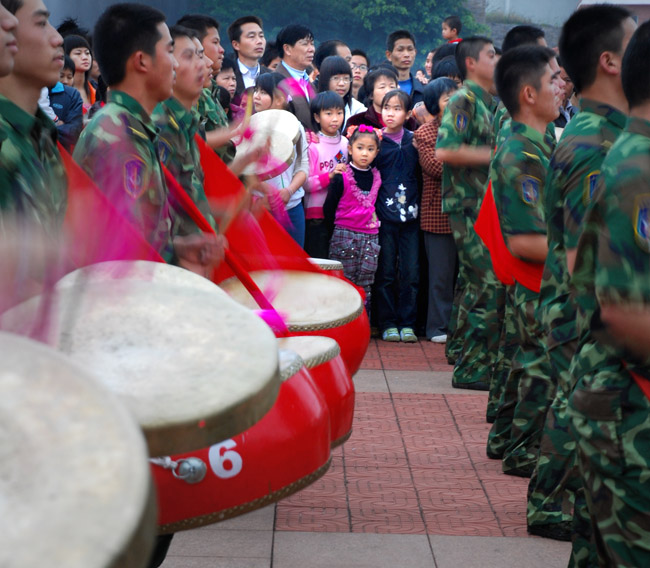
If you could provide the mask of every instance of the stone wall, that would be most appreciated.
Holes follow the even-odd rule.
[[[464,5],[474,16],[477,22],[483,24],[485,23],[486,8],[487,4],[487,0],[465,0]]]
[[[490,28],[491,32],[490,36],[497,47],[501,45],[506,34],[509,30],[517,24],[515,23],[487,23],[486,25]],[[558,45],[561,29],[560,27],[542,25],[541,27],[545,32],[547,44],[551,47],[555,47]],[[531,24],[528,22],[521,22],[527,24]]]

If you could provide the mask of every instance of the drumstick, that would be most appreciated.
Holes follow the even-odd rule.
[[[210,233],[216,235],[216,232],[197,207],[189,196],[164,165],[162,166],[167,184],[171,192],[186,212],[203,232]],[[246,288],[258,305],[264,310],[276,311],[236,257],[227,249],[225,249],[225,261]]]

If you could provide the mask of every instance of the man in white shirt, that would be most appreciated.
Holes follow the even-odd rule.
[[[258,62],[264,53],[266,45],[262,21],[259,17],[251,15],[239,18],[230,25],[227,31],[232,46],[236,54],[236,64],[234,69],[237,82],[235,95],[232,101],[238,104],[244,91],[254,86],[256,78],[261,74],[270,71]]]

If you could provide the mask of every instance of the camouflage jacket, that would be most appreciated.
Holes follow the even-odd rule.
[[[168,193],[158,155],[158,132],[150,117],[138,102],[126,93],[118,91],[110,91],[108,104],[99,111],[85,128],[75,148],[73,157],[94,181],[100,190],[106,194],[118,211],[125,215],[151,245],[156,250],[168,261],[174,256],[172,243],[174,214],[168,203]]]
[[[228,119],[226,113],[219,102],[213,95],[214,90],[205,88],[200,96],[196,106],[196,110],[198,114],[200,123],[200,128],[199,133],[205,140],[205,133],[221,128],[225,128],[229,126]],[[235,145],[230,142],[223,146],[215,150],[221,159],[228,164],[233,160],[236,153]]]
[[[192,199],[207,219],[212,222],[210,210],[204,190],[204,174],[200,159],[200,153],[195,140],[195,136],[199,128],[198,116],[195,111],[187,110],[176,98],[171,98],[157,106],[152,115],[152,119],[159,131],[158,142],[158,151],[161,161]],[[179,205],[174,208],[178,213],[179,223],[177,231],[179,235],[185,235],[199,231],[198,227]]]
[[[436,149],[457,149],[462,145],[494,147],[493,123],[496,103],[492,95],[470,80],[467,80],[461,89],[453,95],[444,112],[438,134]],[[444,164],[442,182],[443,212],[447,213],[468,208],[474,209],[477,216],[479,205],[484,195],[488,179],[489,165],[470,167]]]
[[[0,95],[0,129],[1,135],[0,158],[0,229],[6,214],[19,215],[42,226],[47,234],[55,234],[61,228],[67,205],[67,176],[56,144],[57,132],[55,125],[39,107],[35,115],[29,114],[5,97]]]
[[[578,255],[575,269],[571,282],[576,299],[581,309],[590,308],[589,313],[582,313],[582,326],[592,327],[591,315],[596,308],[594,297],[601,303],[647,307],[650,303],[650,122],[632,116],[623,132],[616,141],[602,164],[600,180],[585,219],[585,228],[578,245]],[[604,354],[618,358],[625,358],[625,353],[607,343],[602,350]],[[650,370],[650,356],[640,370],[647,375]]]
[[[582,98],[581,112],[572,119],[565,129],[551,160],[549,173],[544,193],[544,207],[549,245],[549,253],[545,265],[540,296],[540,318],[549,332],[549,347],[577,338],[575,324],[576,310],[569,298],[569,278],[566,259],[566,247],[575,247],[582,227],[583,218],[599,177],[601,165],[607,153],[625,125],[625,116],[619,111],[607,105]]]

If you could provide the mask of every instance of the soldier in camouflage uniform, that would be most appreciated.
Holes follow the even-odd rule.
[[[0,209],[4,213],[20,216],[42,228],[48,237],[55,237],[60,231],[67,205],[67,180],[57,145],[57,131],[55,125],[38,106],[41,87],[57,82],[63,63],[63,39],[49,23],[46,9],[41,0],[24,0],[14,13],[18,21],[3,8],[0,17],[7,22],[8,32],[14,27],[19,50],[15,57],[11,53],[9,58],[3,53],[3,72],[0,81],[0,128],[3,137],[0,152]],[[0,224],[5,217],[1,215]]]
[[[581,111],[566,127],[551,161],[551,170],[545,189],[544,206],[548,228],[549,252],[545,266],[540,296],[539,319],[547,332],[547,353],[557,385],[556,394],[549,407],[542,435],[538,460],[528,491],[528,530],[533,534],[564,540],[570,539],[574,507],[575,513],[574,562],[578,565],[589,565],[589,534],[583,534],[584,514],[575,500],[581,486],[576,460],[575,443],[568,430],[567,402],[578,376],[569,368],[578,344],[578,331],[575,324],[577,308],[570,298],[567,252],[571,257],[581,230],[584,214],[599,175],[601,163],[625,123],[625,115],[619,110],[627,105],[620,89],[620,77],[600,69],[598,61],[603,50],[611,45],[612,36],[620,42],[619,59],[634,28],[627,12],[617,7],[595,6],[578,11],[565,23],[560,44],[563,62],[582,92]],[[610,93],[620,93],[616,98]]]
[[[623,88],[630,105],[630,117],[623,133],[619,136],[602,164],[602,173],[585,218],[585,229],[579,242],[575,271],[571,281],[581,313],[597,298],[597,304],[589,325],[590,347],[582,343],[576,358],[580,359],[582,374],[569,400],[570,429],[577,442],[578,459],[583,478],[600,566],[637,567],[650,565],[650,427],[650,261],[650,84],[650,23],[646,22],[637,31],[630,42],[623,61]]]
[[[219,87],[216,82],[216,76],[221,69],[225,51],[221,43],[219,23],[212,17],[201,14],[188,14],[178,20],[177,24],[195,31],[203,48],[206,61],[212,62],[212,77],[206,76],[205,87],[197,103],[197,110],[199,114],[202,131],[202,135],[210,147],[228,164],[232,162],[236,154],[234,145],[231,140],[236,133],[235,129],[230,128],[227,116],[219,100]]]
[[[158,132],[150,116],[157,104],[171,97],[175,69],[177,65],[172,53],[172,39],[161,12],[143,5],[129,4],[116,4],[107,9],[97,22],[94,35],[94,47],[102,75],[110,88],[108,104],[96,114],[81,135],[73,156],[115,206],[168,262],[181,262],[193,265],[207,266],[219,262],[222,253],[220,241],[211,236],[194,233],[186,236],[176,235],[176,213],[169,204],[168,193],[158,155]],[[139,43],[126,41],[132,37],[138,37]],[[117,45],[124,45],[125,49],[115,50]]]
[[[444,113],[439,131],[436,154],[443,163],[443,211],[448,214],[459,257],[459,281],[464,287],[458,306],[455,337],[462,342],[462,351],[456,355],[452,386],[487,391],[496,359],[503,311],[504,289],[495,276],[487,249],[473,228],[487,184],[489,164],[494,142],[493,121],[496,103],[492,95],[494,68],[496,62],[495,53],[491,40],[480,37],[466,38],[459,46],[456,55],[460,70],[465,80],[464,86],[451,99]]]
[[[547,48],[535,45],[524,45],[508,51],[498,63],[496,76],[498,89],[502,100],[514,118],[507,127],[508,135],[492,160],[490,172],[494,197],[505,242],[513,254],[528,263],[533,270],[542,266],[547,254],[546,231],[542,209],[542,193],[552,147],[546,143],[545,135],[548,123],[555,119],[559,113],[559,89],[550,62],[555,60],[554,53]],[[546,364],[543,341],[535,316],[539,293],[517,280],[514,287],[513,323],[519,342],[490,437],[493,444],[495,432],[510,440],[510,445],[528,449],[530,434],[527,422],[518,428],[512,419],[518,399],[522,406],[530,405],[530,399],[545,398],[550,374]],[[526,463],[517,456],[504,459],[504,472],[522,476]]]
[[[193,41],[196,32],[181,26],[173,26],[170,31],[174,44],[174,56],[178,63],[174,88],[174,96],[158,105],[151,118],[159,131],[158,146],[160,159],[183,189],[187,192],[204,216],[214,225],[204,188],[204,174],[200,159],[200,153],[195,138],[199,130],[199,115],[193,108],[203,90],[203,84],[207,71],[200,42]],[[187,235],[197,231],[196,225],[187,214],[181,211],[179,215],[178,235]]]

